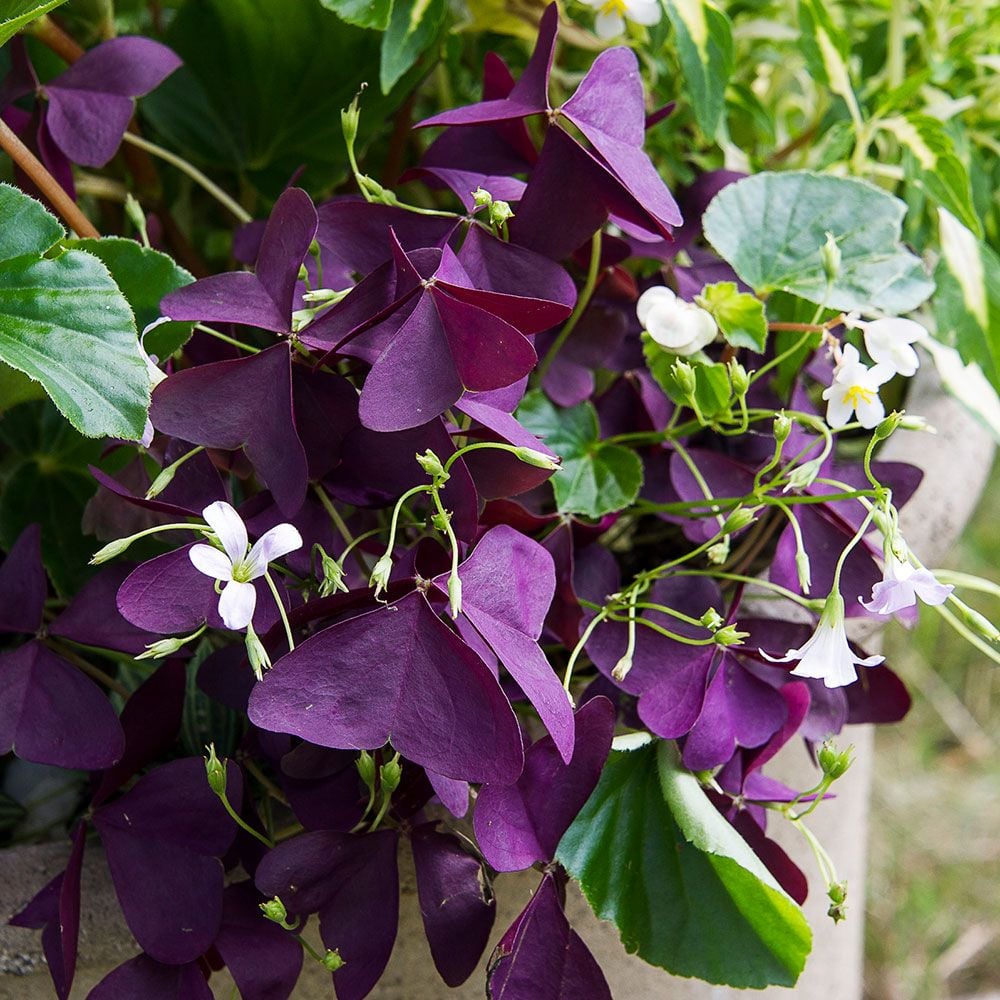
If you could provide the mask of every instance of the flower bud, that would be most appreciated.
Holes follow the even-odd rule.
[[[852,753],[854,748],[852,744],[842,751],[838,750],[836,746],[830,739],[822,744],[818,754],[818,761],[821,769],[826,776],[833,780],[840,778],[849,768],[853,762]]]
[[[375,588],[375,596],[377,597],[385,590],[389,583],[393,565],[390,553],[386,552],[376,563],[370,576],[369,584]]]
[[[345,960],[340,956],[338,949],[327,949],[321,963],[328,971],[335,972],[341,968],[346,964]]]
[[[398,754],[380,767],[379,772],[380,784],[383,790],[387,794],[391,794],[397,789],[400,783],[402,775],[402,770],[399,761]]]
[[[904,412],[898,426],[904,430],[925,432],[933,434],[937,433],[936,428],[929,424],[924,417],[917,415],[909,415]]]
[[[835,281],[840,272],[842,257],[841,251],[832,233],[826,232],[826,241],[820,252],[823,269],[828,282],[831,283]]]
[[[418,454],[414,457],[425,473],[440,483],[446,482],[450,477],[437,455],[429,449],[423,454]]]
[[[894,431],[898,428],[903,418],[901,412],[893,411],[877,425],[873,433],[873,438],[877,441],[882,441],[891,436]]]
[[[743,645],[743,640],[751,633],[738,630],[736,623],[734,623],[721,628],[715,632],[714,638],[716,643],[722,646]]]
[[[129,537],[115,540],[107,544],[96,552],[91,558],[89,562],[90,565],[99,565],[116,557],[126,551],[133,540]]]
[[[501,228],[506,224],[509,219],[514,217],[514,213],[508,202],[502,200],[492,201],[489,207],[489,220],[491,225],[495,228]]]
[[[373,756],[366,750],[361,750],[356,763],[357,770],[365,786],[370,789],[374,786],[376,767]]]
[[[802,490],[806,488],[812,484],[819,474],[821,467],[820,459],[814,459],[798,466],[791,471],[788,476],[788,482],[781,492],[785,493],[792,489]]]
[[[755,521],[757,512],[760,508],[759,506],[751,508],[739,506],[734,509],[728,516],[720,530],[722,533],[727,534],[733,533],[743,529]]]
[[[258,681],[263,679],[263,672],[270,669],[272,665],[267,651],[256,634],[251,623],[247,627],[245,639],[245,647],[251,667]]]
[[[135,657],[136,660],[153,659],[159,659],[171,655],[179,650],[187,641],[187,637],[170,637],[153,642],[145,647],[145,651]]]
[[[344,570],[340,562],[332,557],[320,546],[320,553],[322,573],[322,580],[319,587],[319,597],[326,597],[339,591],[347,593],[349,589],[344,582]]]
[[[449,599],[451,618],[456,619],[461,612],[462,608],[462,582],[460,577],[455,571],[449,576],[447,588]]]
[[[560,467],[559,460],[549,456],[535,449],[522,446],[515,448],[514,454],[521,461],[532,466],[553,471],[557,471]]]
[[[301,264],[298,270],[297,277],[299,281],[304,281],[308,280],[308,271],[305,264]]]
[[[489,207],[493,201],[491,193],[480,186],[472,193],[475,205],[481,207]]]
[[[775,439],[777,443],[784,443],[789,436],[792,428],[792,420],[782,411],[776,414],[773,424],[773,431]]]
[[[992,622],[979,612],[957,599],[953,598],[952,605],[962,621],[970,628],[989,642],[994,643],[1000,641],[1000,632]]]
[[[624,655],[616,663],[612,671],[612,677],[615,681],[619,682],[623,681],[633,666],[633,659],[631,655]]]
[[[700,618],[700,623],[705,627],[713,631],[718,630],[724,624],[724,620],[720,614],[713,608],[709,608]]]
[[[715,565],[722,565],[728,559],[730,552],[730,544],[728,536],[709,547],[706,553],[707,560]]]
[[[847,884],[846,879],[838,882],[833,882],[828,886],[827,895],[834,904],[843,904],[847,897]]]
[[[745,395],[749,388],[750,384],[750,378],[744,366],[738,362],[735,358],[731,358],[727,365],[732,388],[737,397],[741,397]]]
[[[831,903],[831,904],[827,911],[827,915],[833,920],[835,924],[846,920],[846,906],[842,903]]]
[[[217,757],[214,742],[207,747],[208,755],[205,759],[206,775],[211,790],[218,796],[222,797],[226,794],[227,777],[225,764]]]
[[[672,365],[671,372],[682,395],[689,399],[694,396],[696,389],[697,382],[693,366],[679,359]]]
[[[353,146],[357,136],[360,118],[360,97],[367,85],[363,84],[349,106],[341,111],[341,121],[343,133],[348,146]]]
[[[293,928],[287,919],[287,909],[277,895],[270,900],[260,904],[259,907],[265,918],[289,930]]]
[[[811,563],[808,555],[804,549],[797,549],[795,557],[795,561],[798,581],[803,594],[809,594],[811,586]]]
[[[175,475],[176,469],[176,465],[169,465],[161,470],[148,489],[145,494],[145,499],[150,500],[158,496],[172,481]]]

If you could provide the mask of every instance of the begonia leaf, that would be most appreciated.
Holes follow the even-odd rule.
[[[491,958],[488,974],[488,994],[491,1000],[572,1000],[585,997],[589,1000],[611,1000],[611,993],[600,967],[582,940],[571,927],[565,915],[554,875],[547,873],[525,908],[502,938]]]
[[[446,0],[393,0],[386,29],[382,40],[379,78],[382,92],[387,95],[399,80],[434,42],[442,25],[447,9]]]
[[[11,652],[0,654],[0,686],[4,693],[0,706],[0,752],[14,751],[19,757],[33,762],[86,770],[110,767],[121,757],[124,747],[124,738],[118,718],[104,693],[86,676],[36,639]]]
[[[879,188],[857,179],[799,171],[757,174],[723,188],[704,214],[704,230],[708,241],[758,295],[782,290],[833,309],[897,315],[912,311],[930,295],[934,287],[920,260],[899,243],[905,204]],[[842,257],[837,275],[828,284],[821,253],[830,234],[835,241]]]
[[[424,928],[435,966],[445,983],[451,987],[458,987],[474,972],[486,946],[496,915],[495,898],[483,863],[455,834],[438,831],[436,822],[414,827],[411,837],[419,901]]]
[[[281,659],[253,690],[248,709],[249,719],[262,728],[295,734],[322,746],[376,749],[391,739],[393,747],[409,759],[450,777],[474,781],[512,781],[519,775],[524,760],[519,730],[508,701],[482,661],[438,618],[423,595],[415,591],[386,608],[349,619],[312,636]]]
[[[629,752],[613,752],[596,790],[561,841],[557,857],[579,883],[598,916],[616,923],[627,950],[677,975],[696,976],[709,982],[744,988],[762,988],[770,984],[795,985],[810,947],[811,935],[803,915],[737,833],[708,800],[695,777],[681,768],[675,752],[668,743],[657,743]]]
[[[8,41],[27,25],[63,3],[67,0],[14,0],[4,5],[3,12],[0,16],[0,47]]]
[[[551,478],[558,510],[565,513],[581,513],[593,518],[622,509],[634,501],[642,484],[642,463],[634,452],[624,446],[601,443],[597,414],[590,402],[568,409],[557,410],[541,393],[535,391],[527,395],[518,410],[518,417],[527,429],[538,435],[562,460],[561,468]]]
[[[377,983],[390,957],[396,936],[399,911],[399,884],[397,858],[399,835],[395,830],[384,829],[364,835],[326,831],[304,833],[275,847],[263,858],[256,871],[256,887],[267,897],[279,896],[290,914],[303,915],[319,912],[321,938],[328,949],[337,950],[345,964],[332,975],[339,1000],[363,1000]]]
[[[228,850],[237,828],[208,783],[202,758],[174,760],[149,773],[120,798],[95,810],[93,820],[104,846],[115,890],[130,930],[151,958],[174,965],[195,961],[212,943],[221,925],[223,906],[223,868],[219,858]],[[235,809],[239,809],[242,795],[240,769],[233,763],[227,764],[227,797]],[[181,811],[175,807],[178,802],[185,803]]]
[[[553,861],[560,840],[596,786],[611,746],[616,714],[608,699],[598,697],[590,700],[577,711],[575,720],[576,736],[574,754],[568,763],[564,762],[549,735],[538,740],[526,751],[524,772],[514,785],[485,784],[476,799],[474,821],[477,843],[492,867],[501,872],[526,869],[535,863]]]

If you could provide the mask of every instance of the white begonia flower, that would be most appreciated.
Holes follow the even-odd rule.
[[[903,376],[912,376],[919,366],[919,358],[911,344],[927,338],[928,334],[924,327],[912,320],[900,318],[885,318],[869,322],[861,321],[853,314],[847,317],[845,324],[848,328],[862,330],[866,350],[873,361]]]
[[[798,660],[798,664],[790,673],[795,676],[822,679],[827,689],[849,685],[857,680],[856,666],[873,667],[883,662],[884,656],[878,655],[861,658],[856,655],[848,643],[845,627],[844,602],[840,594],[834,590],[827,598],[816,631],[800,648],[788,650],[784,656],[772,657],[761,648],[760,654],[772,662],[787,662]]]
[[[636,311],[639,322],[655,342],[670,352],[682,356],[690,356],[711,343],[717,335],[717,325],[712,315],[702,308],[679,298],[666,286],[655,286],[645,291],[637,302]]]
[[[219,601],[219,613],[226,627],[235,630],[246,628],[252,621],[256,603],[256,590],[252,582],[264,575],[270,562],[301,547],[303,543],[298,530],[289,523],[278,524],[266,531],[249,550],[247,529],[236,510],[227,502],[217,501],[204,509],[203,516],[223,547],[223,552],[208,544],[195,544],[188,553],[192,563],[202,573],[224,584]]]
[[[650,26],[658,23],[663,13],[658,0],[582,0],[587,5],[598,10],[595,20],[595,32],[598,37],[607,40],[617,37],[624,33],[627,20],[641,25]]]
[[[918,597],[928,605],[941,605],[953,591],[953,586],[940,583],[929,570],[912,566],[908,561],[898,559],[890,546],[886,545],[884,552],[884,569],[883,580],[874,585],[871,600],[866,602],[859,598],[860,603],[870,612],[881,615],[889,615],[916,605]]]
[[[870,369],[860,361],[860,356],[854,345],[848,344],[843,347],[842,359],[834,370],[834,381],[821,395],[828,402],[827,421],[831,427],[838,428],[844,426],[855,412],[860,424],[867,429],[873,429],[885,418],[885,410],[878,394],[879,387],[890,379],[895,372],[889,367],[877,364]]]

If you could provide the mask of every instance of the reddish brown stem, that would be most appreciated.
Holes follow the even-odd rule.
[[[21,168],[69,226],[80,237],[99,238],[100,234],[58,182],[30,150],[9,127],[6,123],[0,120],[0,145],[17,166]]]
[[[50,17],[46,15],[36,20],[28,30],[44,44],[68,63],[72,64],[82,57],[85,50]]]

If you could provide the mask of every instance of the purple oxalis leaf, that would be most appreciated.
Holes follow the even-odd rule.
[[[144,1000],[214,1000],[214,996],[198,963],[176,964],[162,964],[146,954],[140,954],[119,966],[102,979],[88,995],[87,1000],[135,1000],[140,997]]]
[[[42,561],[39,524],[32,524],[25,528],[17,538],[0,567],[0,632],[26,633],[31,634],[37,632],[42,623],[45,599],[48,591],[46,576]]]
[[[552,861],[559,841],[596,786],[611,746],[615,722],[615,710],[606,698],[596,696],[577,711],[575,721],[576,735],[574,755],[568,763],[564,763],[549,735],[538,740],[526,751],[524,771],[516,784],[501,786],[488,783],[481,788],[476,802],[474,821],[477,842],[492,867],[499,871],[524,870],[539,861]]]
[[[275,847],[262,860],[256,871],[256,887],[267,897],[279,896],[290,914],[303,916],[319,912],[321,938],[328,949],[337,950],[345,964],[332,975],[338,1000],[363,1000],[379,980],[391,955],[397,931],[399,908],[399,887],[397,861],[399,833],[386,829],[363,835],[325,831],[305,833]]]
[[[419,902],[424,926],[435,967],[448,987],[457,987],[473,973],[486,946],[496,915],[495,899],[482,862],[455,834],[437,831],[435,822],[416,827],[411,834]]]
[[[19,757],[33,762],[86,770],[110,767],[120,758],[124,749],[124,738],[121,726],[112,706],[94,682],[39,641],[32,641],[11,652],[0,654],[0,690],[4,691],[0,704],[0,754],[13,749]]]
[[[409,759],[457,780],[510,782],[518,778],[523,762],[520,732],[510,704],[482,661],[439,619],[422,593],[414,591],[391,606],[343,621],[306,640],[279,661],[254,688],[247,711],[252,722],[264,729],[292,733],[325,747],[376,749],[391,739],[395,749]]]

